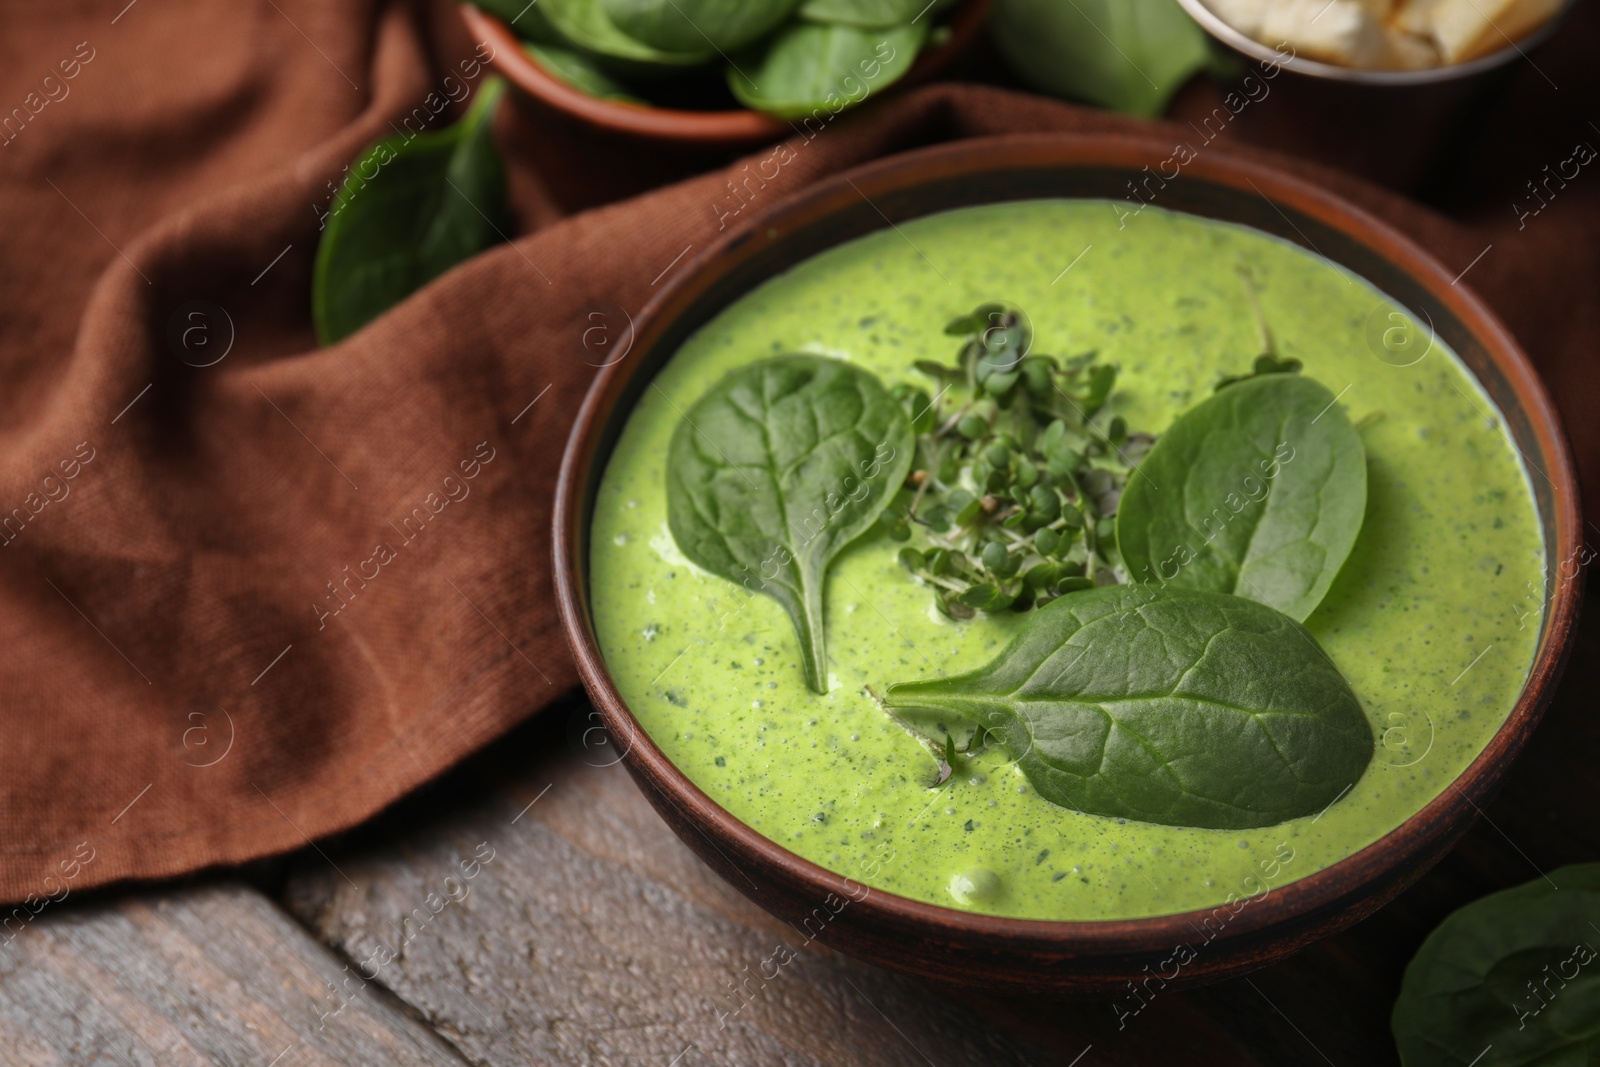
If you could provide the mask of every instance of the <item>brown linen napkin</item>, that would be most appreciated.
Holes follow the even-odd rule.
[[[564,219],[569,210],[693,167],[694,161],[601,143],[548,118],[505,129],[523,238],[458,268],[340,346],[316,349],[309,323],[309,270],[331,186],[356,152],[426,101],[471,50],[448,6],[285,0],[218,6],[104,0],[68,11],[8,4],[0,61],[0,181],[3,394],[0,398],[0,708],[0,900],[23,901],[23,917],[66,892],[118,879],[166,876],[278,852],[357,823],[573,687],[575,678],[550,594],[549,503],[566,431],[594,370],[583,340],[595,312],[638,308],[716,236],[726,177],[719,172]],[[1391,194],[1313,169],[1313,175],[1413,234],[1449,264],[1465,266],[1493,239],[1470,279],[1499,307],[1558,388],[1592,476],[1600,442],[1589,418],[1599,176],[1513,237],[1503,219],[1469,231]],[[1022,131],[1128,130],[1144,124],[1000,90],[938,85],[843,118],[802,148],[762,194],[767,199],[888,152],[956,138]],[[1576,61],[1556,69],[1581,94]],[[1534,177],[1543,155],[1518,161]]]

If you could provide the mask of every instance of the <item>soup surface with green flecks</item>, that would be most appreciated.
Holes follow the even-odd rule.
[[[1405,322],[1371,285],[1303,249],[1250,229],[1150,208],[1124,221],[1106,201],[1032,200],[965,209],[917,219],[834,248],[766,282],[721,312],[683,345],[644,393],[607,464],[593,515],[590,582],[597,634],[611,675],[639,721],[669,758],[726,810],[785,848],[861,883],[912,898],[999,915],[1062,920],[1130,918],[1213,907],[1316,872],[1382,837],[1446,789],[1488,742],[1516,703],[1529,671],[1541,619],[1544,557],[1526,473],[1488,396],[1440,341],[1406,367],[1371,342],[1373,320]],[[1352,554],[1306,625],[1349,681],[1368,715],[1378,747],[1367,773],[1321,814],[1244,832],[1165,826],[1080,814],[1041,799],[999,748],[987,749],[934,789],[935,757],[868,696],[891,683],[967,671],[992,659],[1026,617],[1009,612],[953,622],[895,558],[899,546],[874,529],[836,560],[826,584],[829,693],[806,689],[792,626],[777,603],[690,565],[668,531],[665,462],[681,414],[732,368],[779,353],[810,352],[852,361],[892,383],[929,384],[911,366],[916,359],[951,360],[954,345],[943,324],[986,300],[1004,300],[1028,311],[1040,349],[1065,355],[1093,349],[1122,368],[1111,409],[1157,434],[1229,374],[1245,373],[1262,343],[1240,271],[1253,278],[1278,350],[1335,393],[1359,428],[1368,460],[1368,513]]]

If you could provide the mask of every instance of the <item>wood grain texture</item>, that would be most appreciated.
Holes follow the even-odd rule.
[[[995,1065],[1070,1061],[1116,1029],[1106,1004],[967,1006],[967,997],[852,961],[767,915],[718,878],[667,830],[620,766],[594,767],[566,739],[584,728],[587,705],[576,710],[569,730],[560,713],[512,736],[497,751],[396,810],[356,838],[325,847],[330,859],[307,855],[289,883],[286,905],[316,933],[353,960],[379,962],[377,977],[477,1064],[736,1064]],[[1237,1044],[1176,998],[1147,1015],[1150,1024],[1084,1063],[1148,1063],[1165,1052],[1205,1053],[1204,1062],[1253,1063]],[[1014,1012],[1021,1038],[983,1018]],[[494,851],[468,881],[460,864]]]
[[[115,1065],[142,1067],[184,1067],[216,1064],[285,1067],[342,1067],[347,1064],[458,1065],[462,1062],[449,1046],[380,993],[353,994],[341,1011],[333,990],[345,980],[344,962],[315,942],[266,896],[236,883],[51,905],[0,949],[0,1064],[28,1067]]]

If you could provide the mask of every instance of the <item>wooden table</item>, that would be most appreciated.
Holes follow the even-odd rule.
[[[1109,1002],[1032,1003],[934,987],[858,963],[814,942],[741,1008],[733,989],[783,942],[804,941],[715,876],[666,830],[618,765],[602,767],[576,743],[589,709],[578,700],[555,707],[358,831],[281,859],[176,885],[106,892],[53,905],[0,950],[0,1064],[177,1065],[643,1064],[670,1067],[727,1064],[975,1065],[1312,1064],[1365,1067],[1397,1062],[1386,1024],[1404,966],[1424,935],[1449,911],[1490,890],[1524,881],[1553,866],[1597,857],[1600,723],[1594,712],[1598,626],[1585,623],[1562,692],[1505,791],[1456,852],[1395,902],[1350,931],[1245,979],[1160,996],[1120,1031]]]

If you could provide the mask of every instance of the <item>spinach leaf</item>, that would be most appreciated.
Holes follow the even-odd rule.
[[[527,0],[471,0],[474,5],[506,22],[512,30],[525,40],[546,43],[555,43],[561,40],[560,34],[546,21],[542,9],[548,0],[532,3]]]
[[[1151,449],[1120,499],[1116,528],[1117,541],[1129,578],[1234,594],[1261,601],[1303,622],[1318,605],[1353,546],[1365,515],[1366,468],[1363,444],[1333,394],[1318,383],[1295,374],[1275,373],[1235,382],[1182,415]]]
[[[1390,1024],[1405,1067],[1463,1067],[1470,1063],[1505,1065],[1582,1065],[1600,1062],[1600,863],[1562,867],[1535,881],[1480,899],[1454,912],[1427,938],[1408,967]],[[1492,1057],[1481,1055],[1492,1044]]]
[[[667,461],[668,525],[683,555],[702,568],[777,600],[790,616],[797,633],[807,685],[819,694],[827,691],[823,606],[825,572],[833,557],[875,523],[884,503],[904,483],[912,453],[911,431],[903,411],[875,376],[846,362],[809,355],[792,355],[768,359],[731,372],[694,405],[674,432]]]
[[[538,0],[547,22],[574,48],[616,61],[633,70],[647,70],[652,67],[676,67],[696,65],[715,55],[715,50],[702,38],[695,47],[679,51],[654,47],[625,33],[611,18],[601,0]]]
[[[1355,695],[1333,664],[1296,621],[1256,602],[1223,594],[1144,585],[1119,585],[1070,593],[1031,613],[1013,641],[988,665],[963,675],[889,686],[883,702],[915,731],[934,740],[984,731],[1007,749],[1038,794],[1053,803],[1089,813],[1169,825],[1229,829],[1264,826],[1319,812],[1361,776],[1373,753],[1372,731]]]
[[[601,5],[619,29],[647,45],[669,52],[694,53],[708,50],[729,51],[741,48],[766,35],[791,16],[799,0],[600,0]]]
[[[805,0],[799,11],[800,17],[813,22],[849,25],[867,28],[885,28],[929,19],[950,5],[951,0],[937,0],[933,4],[927,0]]]
[[[988,23],[998,48],[1017,73],[1037,89],[1133,114],[1154,118],[1162,113],[1173,93],[1210,61],[1208,38],[1174,0],[998,0]]]
[[[505,83],[495,76],[485,80],[470,110],[460,121],[440,131],[388,137],[367,150],[353,166],[335,198],[317,250],[312,279],[313,320],[319,341],[329,345],[351,334],[437,276],[497,241],[505,211],[505,171],[490,132]]]
[[[746,106],[782,118],[799,119],[823,109],[836,113],[867,98],[902,77],[910,67],[926,36],[926,24],[904,25],[880,30],[796,22],[777,33],[754,64],[728,69],[727,81],[734,95]]]
[[[558,79],[595,97],[638,102],[629,92],[627,88],[586,54],[562,46],[527,42],[523,47],[533,60]]]
[[[1298,374],[1304,366],[1299,359],[1280,359],[1270,352],[1256,356],[1250,372],[1240,375],[1223,377],[1214,388],[1216,392],[1239,382],[1274,374]]]

